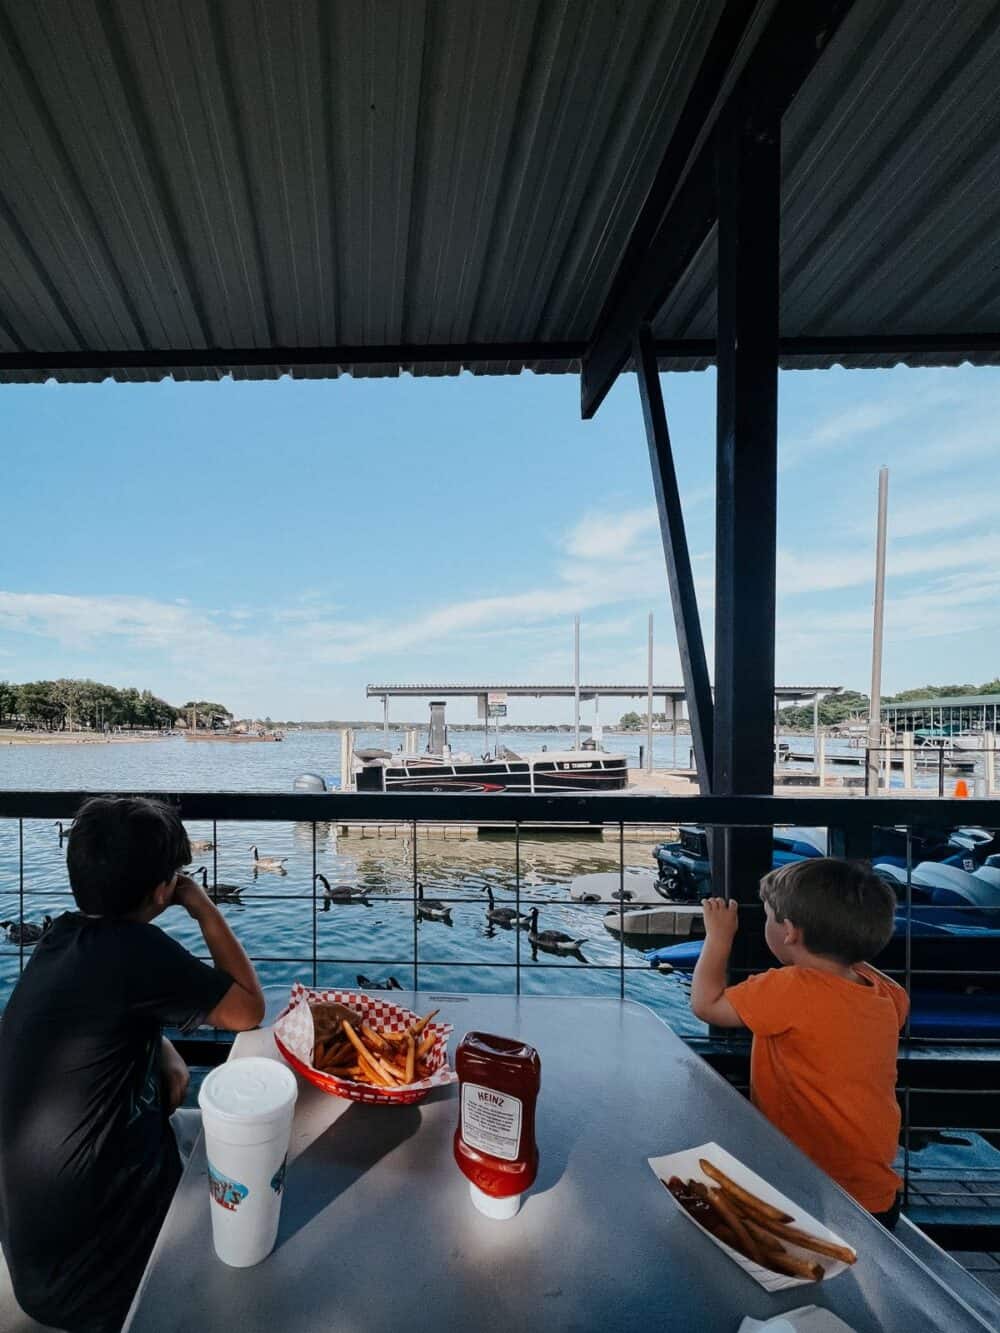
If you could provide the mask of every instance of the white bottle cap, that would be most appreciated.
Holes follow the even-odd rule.
[[[504,1197],[495,1197],[487,1194],[469,1181],[469,1189],[473,1204],[482,1214],[495,1220],[508,1220],[516,1215],[520,1207],[521,1195],[516,1195]]]

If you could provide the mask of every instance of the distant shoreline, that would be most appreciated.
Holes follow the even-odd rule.
[[[101,735],[92,733],[10,732],[0,730],[0,746],[65,745],[93,745],[141,743],[164,739],[159,733],[142,734],[120,733]]]

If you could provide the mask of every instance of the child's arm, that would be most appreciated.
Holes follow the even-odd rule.
[[[214,964],[233,979],[233,984],[206,1020],[211,1025],[235,1031],[249,1030],[259,1025],[265,1013],[264,995],[252,964],[221,913],[201,886],[187,876],[181,875],[177,880],[173,901],[185,908],[198,925]]]
[[[738,927],[738,908],[735,900],[724,901],[720,898],[703,899],[706,937],[693,974],[691,992],[691,1008],[696,1017],[705,1022],[724,1027],[739,1027],[744,1024],[724,993],[727,985],[726,971],[734,937]]]

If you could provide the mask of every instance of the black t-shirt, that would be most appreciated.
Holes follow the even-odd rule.
[[[161,1096],[161,1023],[194,1029],[220,1001],[233,983],[227,973],[201,963],[155,925],[70,913],[61,917],[37,945],[0,1021],[0,1236],[21,1308],[41,1322],[69,1329],[124,1312],[137,1285],[180,1174],[179,1156]]]

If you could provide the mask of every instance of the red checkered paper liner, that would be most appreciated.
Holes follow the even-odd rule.
[[[400,1088],[382,1088],[337,1077],[317,1069],[312,1062],[315,1039],[310,1003],[334,1002],[346,1005],[360,1013],[367,1024],[378,1031],[399,1032],[407,1030],[420,1016],[379,995],[340,990],[313,990],[296,981],[292,988],[289,1004],[275,1022],[274,1033],[276,1044],[289,1063],[311,1082],[325,1091],[353,1100],[381,1103],[409,1103],[422,1099],[432,1088],[456,1082],[458,1076],[448,1067],[447,1054],[448,1040],[453,1030],[451,1023],[431,1022],[425,1031],[435,1034],[435,1042],[426,1059],[433,1072],[426,1078]]]

